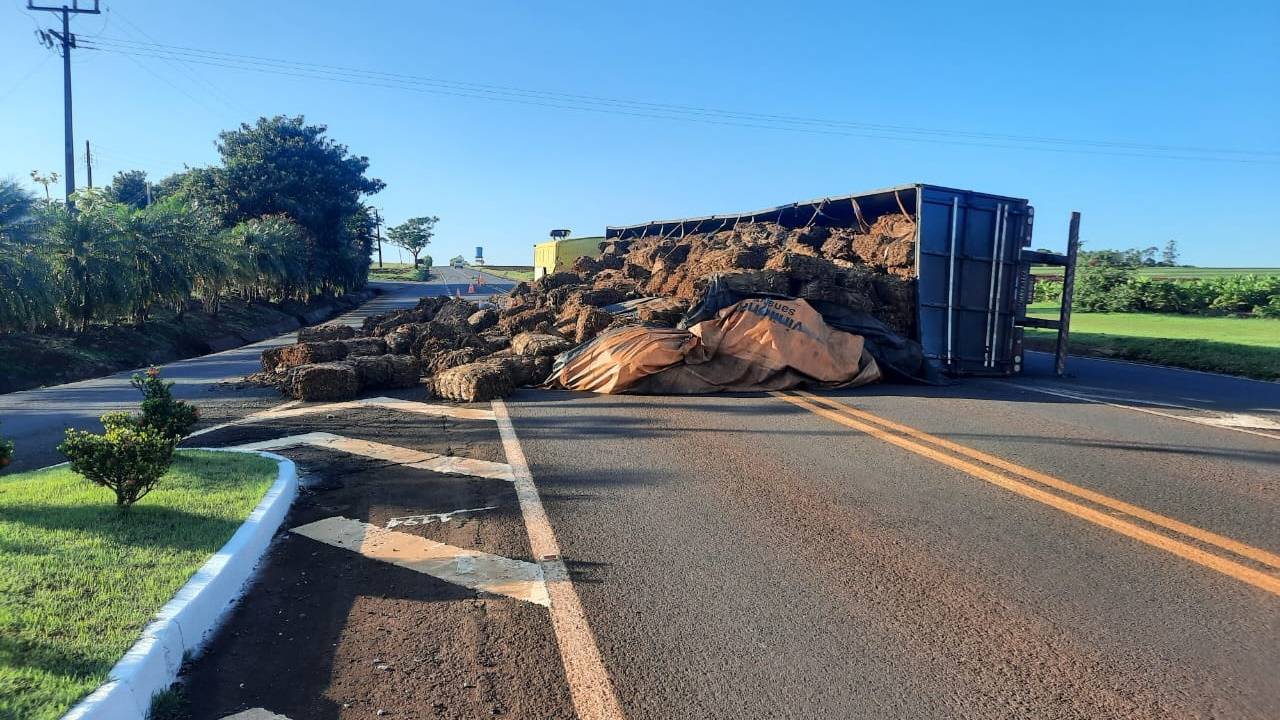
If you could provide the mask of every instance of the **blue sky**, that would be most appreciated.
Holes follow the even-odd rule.
[[[1037,209],[1036,246],[1061,248],[1070,210],[1083,212],[1083,236],[1092,248],[1182,244],[1184,262],[1213,266],[1280,266],[1280,81],[1280,2],[1001,3],[715,2],[578,3],[296,2],[106,0],[104,15],[77,18],[73,31],[131,45],[127,54],[85,50],[74,53],[77,144],[93,141],[98,185],[119,169],[143,168],[156,179],[178,168],[215,162],[215,133],[260,115],[302,114],[372,161],[371,172],[388,185],[373,201],[392,224],[421,213],[441,216],[432,254],[439,259],[483,245],[490,263],[529,264],[532,247],[554,226],[594,235],[610,224],[737,211],[918,181],[1030,198]],[[27,13],[24,0],[0,0],[0,174],[26,179],[30,169],[62,170],[61,61],[36,43],[32,30],[55,22],[50,13]],[[145,56],[136,50],[147,42],[480,84],[462,96],[272,74]],[[911,135],[856,126],[811,125],[837,134],[791,131],[765,119],[734,125],[705,114],[697,122],[657,119],[629,104],[604,113],[495,100],[491,86],[939,131]],[[1100,142],[1211,149],[1216,152],[1103,147]],[[1007,135],[1073,140],[1055,145],[1011,140]],[[1000,138],[975,139],[960,132],[989,133]]]

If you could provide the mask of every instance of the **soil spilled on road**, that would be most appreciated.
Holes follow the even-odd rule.
[[[513,486],[510,481],[442,474],[314,446],[275,450],[297,462],[304,487],[261,566],[257,578],[200,658],[185,666],[181,681],[196,720],[213,720],[257,706],[293,718],[368,718],[380,711],[393,718],[564,717],[571,706],[547,610],[539,605],[471,590],[419,572],[292,533],[288,529],[338,516],[455,546],[524,561],[532,560]],[[201,446],[228,446],[311,432],[324,432],[433,453],[505,462],[494,422],[436,417],[372,407],[360,407],[231,427],[195,438]],[[435,515],[469,509],[442,519]]]

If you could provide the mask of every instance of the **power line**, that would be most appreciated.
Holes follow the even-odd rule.
[[[188,61],[219,67],[365,85],[574,110],[620,114],[668,120],[707,122],[725,125],[885,139],[1019,149],[1029,149],[1177,159],[1248,162],[1269,160],[1257,158],[1280,155],[1280,151],[1250,150],[1096,141],[1024,135],[1013,135],[876,124],[726,110],[534,90],[302,62],[185,47],[101,37],[92,39],[97,50],[157,58],[185,57]],[[1208,157],[1203,155],[1237,155],[1241,158]],[[1200,153],[1201,155],[1163,155],[1169,153]]]
[[[836,128],[930,136],[974,138],[980,140],[1044,143],[1132,150],[1190,152],[1231,155],[1280,155],[1280,151],[1229,149],[1144,143],[1077,140],[1066,138],[963,131],[834,120],[717,109],[585,95],[579,95],[445,79],[313,63],[199,49],[193,47],[129,41],[123,38],[95,37],[96,44],[158,56],[183,56],[211,64],[224,63],[262,68],[269,67],[324,74],[444,88],[454,91],[525,97],[532,99],[661,111],[665,113],[707,115],[714,117]]]
[[[0,101],[6,100],[11,95],[24,85],[32,76],[46,65],[52,57],[52,55],[45,55],[15,82],[0,94]]]
[[[209,88],[211,95],[228,109],[237,112],[242,112],[227,97],[220,87],[211,82],[187,63],[179,59],[175,59],[171,62],[166,61],[167,65],[178,70],[182,74],[198,83],[202,83]],[[132,22],[115,8],[108,6],[107,11],[110,15],[118,15],[120,20],[125,24],[124,31],[132,35],[139,35],[146,40],[138,40],[130,41],[146,45],[156,45],[155,39],[142,28]]]

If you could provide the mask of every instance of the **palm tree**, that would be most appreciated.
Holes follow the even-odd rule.
[[[54,320],[54,300],[48,263],[35,241],[39,228],[38,216],[35,210],[35,198],[12,179],[0,180],[0,331],[32,328]]]
[[[136,209],[128,205],[112,203],[103,207],[103,211],[111,232],[116,238],[122,258],[130,267],[124,278],[125,306],[135,325],[143,325],[156,305],[182,306],[194,289],[194,265],[198,262],[194,254],[193,240],[196,232],[190,211],[180,200],[171,198],[142,209]]]
[[[309,293],[307,269],[307,249],[304,239],[304,230],[285,214],[265,216],[241,222],[231,229],[230,235],[248,254],[250,267],[255,277],[251,291],[255,299],[305,299]]]
[[[83,334],[93,319],[100,317],[108,317],[123,304],[125,290],[132,268],[123,259],[118,235],[107,218],[109,206],[101,200],[99,191],[76,194],[79,211],[73,213],[64,205],[50,205],[45,236],[55,280],[59,286],[61,311],[64,318]]]

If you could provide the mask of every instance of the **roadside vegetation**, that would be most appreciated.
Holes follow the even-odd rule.
[[[192,313],[201,313],[196,322],[217,322],[227,304],[238,306],[299,304],[349,293],[366,285],[374,224],[363,198],[382,189],[383,182],[365,176],[369,162],[326,137],[325,126],[307,125],[302,118],[274,117],[219,134],[220,165],[188,169],[150,185],[142,171],[119,172],[109,187],[82,191],[73,197],[74,207],[56,200],[37,198],[13,180],[0,180],[0,358],[18,375],[35,362],[47,368],[49,359],[29,353],[31,342],[14,342],[15,352],[5,353],[5,340],[20,334],[32,338],[104,335],[109,328],[143,328],[156,321],[170,324],[168,335]],[[86,354],[106,343],[84,342]]]
[[[1145,313],[1073,313],[1071,321],[1070,350],[1072,354],[1123,359],[1268,380],[1280,380],[1280,319],[1220,317]],[[1026,328],[1026,348],[1050,351],[1054,348],[1055,331]],[[1039,303],[1029,308],[1028,315],[1050,319],[1058,318],[1057,303]]]
[[[142,398],[139,413],[115,412],[102,415],[103,434],[70,429],[58,450],[68,457],[69,464],[13,475],[0,481],[0,717],[56,718],[97,687],[155,614],[211,555],[229,539],[276,478],[275,463],[258,455],[192,451],[175,455],[175,447],[199,419],[195,406],[172,398],[172,385],[153,367],[131,379]]]
[[[109,671],[156,613],[212,554],[229,539],[276,479],[276,463],[255,455],[219,452],[180,451],[152,491],[126,511],[119,510],[109,495],[66,466],[0,477],[0,717],[55,719],[104,681]]]
[[[1240,269],[1208,269],[1177,266],[1176,245],[1170,245],[1159,262],[1154,259],[1154,249],[1081,253],[1072,307],[1071,353],[1117,358],[1280,381],[1280,271]],[[1059,275],[1037,274],[1029,316],[1057,318],[1064,288]],[[1026,329],[1027,348],[1052,349],[1054,333],[1048,330]]]
[[[1198,268],[1180,265],[1177,242],[1170,240],[1161,251],[1156,248],[1080,251],[1072,309],[1070,351],[1075,354],[1117,358],[1280,381],[1280,270],[1245,268]],[[1033,305],[1027,311],[1032,316],[1053,319],[1059,316],[1063,291],[1062,268],[1034,267]],[[1048,350],[1053,348],[1054,331],[1028,328],[1025,334],[1027,348]]]
[[[370,280],[424,281],[430,279],[431,257],[424,255],[421,259],[422,266],[416,268],[410,263],[384,263],[381,268],[375,264],[370,267],[369,276]]]
[[[477,270],[516,281],[533,282],[534,270],[532,266],[498,266],[485,265],[476,268]]]

